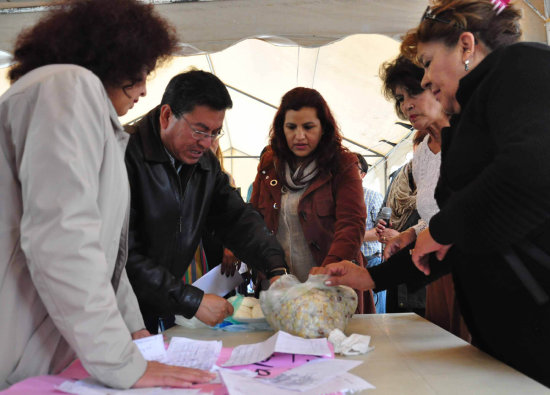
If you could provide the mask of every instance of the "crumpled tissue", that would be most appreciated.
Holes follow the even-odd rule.
[[[335,329],[330,332],[328,338],[329,342],[331,342],[334,347],[334,352],[338,354],[347,355],[355,355],[364,354],[374,349],[374,347],[369,347],[370,340],[370,336],[366,335],[353,334],[348,337],[339,329]]]

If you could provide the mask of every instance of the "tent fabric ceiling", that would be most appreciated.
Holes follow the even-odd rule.
[[[410,0],[405,3],[401,0],[349,0],[345,1],[285,0],[229,0],[220,1],[165,4],[155,4],[156,9],[175,26],[182,44],[180,54],[185,56],[175,57],[170,65],[157,71],[148,85],[148,93],[121,122],[127,122],[139,117],[159,103],[166,84],[172,76],[191,67],[215,72],[228,86],[235,107],[227,113],[224,127],[227,132],[219,143],[225,154],[236,158],[226,160],[225,166],[233,173],[238,185],[245,189],[255,176],[256,158],[268,141],[269,126],[283,94],[296,86],[313,87],[321,92],[333,111],[350,149],[370,156],[369,163],[383,164],[368,176],[374,189],[383,193],[386,163],[380,159],[392,152],[389,167],[400,164],[411,145],[404,144],[396,149],[380,139],[398,143],[411,132],[395,124],[396,118],[392,105],[381,96],[378,69],[381,63],[397,56],[398,42],[392,39],[416,24],[426,4],[425,0]],[[0,49],[9,50],[17,33],[21,28],[32,25],[42,13],[26,13],[0,14]],[[356,33],[380,33],[386,35],[362,34]]]
[[[368,162],[380,164],[373,172],[369,172],[367,184],[382,193],[388,169],[400,165],[410,148],[408,140],[396,147],[379,140],[400,143],[411,131],[395,125],[396,117],[392,107],[381,95],[378,69],[381,63],[396,56],[399,36],[416,25],[428,0],[236,0],[166,3],[166,1],[147,0],[176,27],[181,42],[180,53],[169,66],[158,70],[148,85],[149,94],[121,121],[126,122],[139,117],[158,103],[165,87],[171,77],[191,66],[213,72],[227,84],[235,106],[227,114],[225,128],[227,132],[220,143],[224,152],[230,156],[256,157],[267,142],[269,126],[282,95],[295,86],[308,86],[319,90],[333,109],[349,148],[371,157]],[[14,12],[21,2],[0,3],[0,50],[11,51],[16,36],[21,29],[33,25],[43,12]],[[235,158],[225,162],[238,184],[245,189],[254,177],[257,160]],[[24,6],[47,5],[54,1],[26,1]],[[6,80],[0,80],[0,94],[7,88]],[[378,159],[390,155],[387,162]]]
[[[186,27],[178,30],[181,42],[190,44],[197,49],[208,52],[216,52],[226,48],[243,39],[255,37],[274,41],[278,43],[291,42],[303,47],[318,47],[353,34],[381,34],[397,38],[410,28],[416,25],[426,5],[426,0],[277,0],[232,0],[222,1],[164,5],[158,7],[159,12],[176,26]]]
[[[182,54],[190,54],[194,48],[200,52],[218,52],[246,38],[257,37],[282,43],[292,42],[304,47],[318,47],[353,34],[381,34],[397,38],[407,30],[415,26],[426,5],[427,0],[251,0],[226,0],[222,1],[190,2],[176,2],[168,4],[156,4],[155,8],[176,27],[181,42],[186,44],[182,47]],[[42,12],[14,12],[15,8],[6,8],[0,8],[0,50],[11,52],[15,37],[22,28],[30,26],[41,16]],[[47,1],[26,1],[25,5],[33,4],[40,5],[51,3]],[[17,7],[19,2],[10,2],[10,7]]]

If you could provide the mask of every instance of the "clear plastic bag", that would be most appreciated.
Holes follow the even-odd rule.
[[[357,293],[352,289],[345,286],[329,287],[323,284],[327,277],[326,275],[310,275],[307,281],[302,284],[294,275],[284,275],[271,285],[269,289],[260,293],[260,303],[266,319],[273,329],[283,331],[306,338],[312,338],[327,337],[334,328],[344,331],[348,321],[355,312],[357,305]]]

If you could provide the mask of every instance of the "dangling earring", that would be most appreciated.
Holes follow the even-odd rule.
[[[465,71],[469,71],[470,67],[469,66],[470,61],[468,58],[464,63],[464,67]],[[469,53],[471,52],[471,50],[467,50],[464,52]]]

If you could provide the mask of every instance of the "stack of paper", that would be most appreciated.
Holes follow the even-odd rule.
[[[362,363],[362,361],[329,359],[318,359],[307,363],[299,367],[288,370],[272,378],[255,378],[248,375],[244,376],[228,369],[221,370],[220,375],[230,395],[245,395],[253,393],[260,393],[264,395],[288,395],[292,394],[311,395],[351,392],[374,388],[371,384],[362,379],[347,372]],[[235,366],[255,363],[263,361],[275,352],[319,356],[332,356],[331,352],[326,338],[316,339],[306,339],[291,335],[283,331],[279,331],[267,340],[259,343],[239,346],[234,349],[230,357],[222,366]]]
[[[217,386],[225,385],[229,395],[246,395],[254,393],[265,395],[319,395],[323,394],[353,392],[373,388],[368,382],[347,372],[362,363],[362,361],[322,358],[321,357],[333,357],[327,339],[305,339],[280,331],[263,342],[239,346],[233,349],[229,358],[222,366],[229,367],[245,365],[241,371],[217,367],[215,363],[221,355],[222,341],[201,341],[178,337],[173,337],[166,350],[161,334],[134,341],[146,360],[206,370],[218,370],[223,384],[219,380]],[[164,389],[160,388],[118,391],[104,387],[95,380],[89,378],[78,382],[70,381],[63,382],[57,389],[68,393],[84,395],[117,394],[127,393],[139,395],[184,394],[196,394],[201,389]],[[257,375],[258,367],[250,364],[259,364],[278,352],[273,358],[287,358],[287,354],[292,354],[292,361],[297,354],[319,357],[300,366],[289,369],[271,377],[261,377]]]
[[[316,395],[351,392],[376,388],[364,380],[346,372],[362,363],[362,361],[352,361],[329,359],[323,359],[310,362],[297,368],[291,369],[273,378],[252,378],[242,376],[227,370],[220,371],[223,381],[230,395],[246,395],[250,394],[275,395]]]

